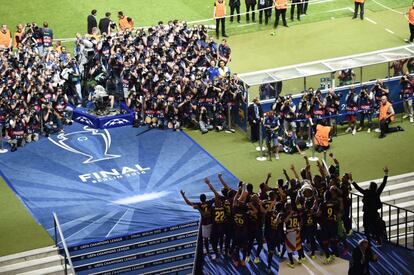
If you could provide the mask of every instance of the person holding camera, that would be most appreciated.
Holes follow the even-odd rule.
[[[347,113],[348,127],[345,132],[347,133],[352,132],[352,136],[356,134],[356,127],[358,108],[358,97],[356,93],[354,92],[354,88],[350,88],[348,94],[345,99],[345,108]]]
[[[365,119],[367,119],[368,125],[367,133],[371,133],[372,120],[372,116],[374,108],[374,97],[372,93],[368,89],[365,85],[362,88],[362,89],[358,98],[358,103],[360,115],[360,125],[357,131],[361,131],[364,127],[365,121]]]
[[[62,133],[64,132],[63,127],[62,118],[53,108],[52,104],[50,103],[46,103],[42,110],[42,116],[45,134],[46,137],[48,137],[52,134],[57,132]]]
[[[306,95],[307,94],[303,95],[299,103],[297,111],[297,117],[300,121],[297,123],[299,124],[298,131],[298,135],[300,139],[304,139],[306,135],[309,139],[311,137],[310,136],[308,132],[309,128],[308,126],[309,124],[309,120],[311,117],[311,105]]]
[[[26,137],[26,123],[28,122],[28,118],[25,113],[21,114],[19,113],[14,115],[9,121],[9,125],[10,137],[9,143],[11,146],[11,152],[12,152],[16,151],[18,147],[20,147],[24,146]]]
[[[268,151],[268,158],[270,162],[272,158],[272,154],[274,154],[276,160],[279,160],[279,145],[278,134],[280,125],[280,121],[278,117],[276,116],[275,115],[273,111],[270,111],[267,116],[266,116],[264,121],[264,125],[266,132],[266,143]]]
[[[45,53],[47,53],[49,49],[49,48],[53,47],[53,30],[49,28],[48,22],[45,21],[43,24],[43,28],[41,30],[43,46]]]
[[[296,130],[295,116],[296,114],[296,106],[293,102],[291,95],[288,95],[281,108],[281,116],[283,120],[283,129],[286,131],[291,130],[295,132]]]
[[[214,128],[215,127],[211,124],[212,122],[211,113],[210,115],[206,108],[207,107],[202,106],[200,109],[199,118],[198,116],[199,127],[202,134],[208,133],[209,130],[213,130]]]
[[[2,25],[1,29],[0,30],[0,50],[9,49],[11,49],[12,45],[12,42],[10,30],[7,27],[7,25]]]
[[[328,122],[328,126],[332,127],[332,135],[335,136],[337,135],[337,117],[339,110],[340,104],[339,97],[341,96],[336,95],[335,91],[332,89],[330,89],[325,99],[325,115],[329,117],[327,118]]]
[[[401,88],[400,97],[403,101],[404,112],[405,114],[403,117],[403,119],[409,118],[411,124],[412,123],[414,122],[413,113],[413,95],[414,89],[410,75],[407,73],[401,78],[400,83]]]
[[[325,102],[322,96],[322,92],[318,89],[312,97],[311,100],[311,106],[313,123],[316,124],[321,121],[323,117],[325,114]]]

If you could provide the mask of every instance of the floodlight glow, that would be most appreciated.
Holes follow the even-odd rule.
[[[169,194],[171,192],[162,191],[160,192],[155,192],[143,194],[136,195],[119,199],[115,201],[112,203],[124,205],[128,205],[142,202],[152,200],[161,198]]]

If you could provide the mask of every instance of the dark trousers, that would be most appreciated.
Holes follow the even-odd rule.
[[[252,21],[255,22],[255,4],[249,4],[251,3],[247,4],[246,2],[246,21],[250,21],[250,12],[252,15]]]
[[[254,142],[259,140],[259,129],[260,125],[257,121],[256,123],[251,122],[250,124],[251,130],[251,141]]]
[[[303,4],[302,10],[302,14],[307,14],[308,5],[308,1],[310,0],[303,0],[302,3],[303,3],[302,6]]]
[[[276,9],[276,16],[274,24],[274,28],[276,28],[278,26],[280,18],[281,15],[282,17],[283,25],[286,26],[287,26],[286,17],[286,11],[288,10],[284,9]]]
[[[300,20],[300,16],[302,12],[302,5],[299,0],[293,0],[292,3],[290,13],[290,18],[293,22],[295,10],[295,5],[297,8],[297,19]]]
[[[409,24],[410,33],[410,37],[409,41],[412,42],[413,42],[414,38],[414,26],[413,24]]]
[[[272,9],[269,7],[264,6],[266,5],[260,5],[258,6],[259,10],[259,23],[262,24],[263,20],[263,14],[264,16],[265,24],[267,25],[269,21],[269,18],[271,18]],[[265,10],[261,10],[265,8],[269,8]]]
[[[352,18],[356,18],[358,13],[358,9],[360,8],[360,18],[363,19],[364,13],[364,3],[361,3],[355,2],[354,17]]]
[[[391,120],[389,119],[385,119],[387,120],[380,121],[380,124],[381,136],[385,136],[386,133],[390,133],[399,131],[398,127],[389,127],[389,125],[391,122]]]
[[[225,34],[225,17],[222,18],[217,18],[216,21],[216,34],[217,38],[219,35],[220,23],[221,25],[221,32],[223,37]]]
[[[233,22],[233,16],[235,11],[237,15],[237,21],[239,24],[241,19],[240,12],[240,6],[230,6],[230,22]]]

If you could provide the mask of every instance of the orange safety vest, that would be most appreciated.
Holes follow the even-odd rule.
[[[324,146],[322,147],[327,147],[329,144],[329,134],[331,130],[331,127],[327,126],[323,126],[319,124],[318,124],[316,128],[316,133],[314,139],[314,144],[317,145]]]
[[[134,21],[133,20],[129,23],[128,21],[126,25],[126,29],[132,30],[134,27]]]
[[[364,0],[355,0],[355,2],[360,3],[364,3],[366,1]]]
[[[125,15],[123,18],[119,19],[119,26],[121,30],[125,30],[128,26],[129,25],[128,23],[127,18]]]
[[[391,106],[391,103],[388,102],[384,105],[381,103],[379,111],[379,120],[382,121],[386,118],[388,114],[390,114],[389,110]],[[394,114],[390,116],[390,120],[393,121],[394,121]]]
[[[216,0],[215,7],[215,17],[217,18],[221,18],[225,16],[225,1],[224,1],[221,3],[220,3],[217,1]]]
[[[287,9],[287,1],[285,0],[274,0],[275,6],[276,9],[278,10]]]
[[[1,30],[0,33],[0,46],[2,46],[4,48],[10,48],[11,36],[10,32],[8,29],[4,34]]]
[[[409,12],[408,13],[408,22],[413,25],[414,25],[414,8],[410,8]]]
[[[13,47],[16,48],[20,48],[21,46],[21,42],[18,43],[16,38],[20,39],[18,40],[21,41],[23,34],[23,32],[16,32],[14,35],[13,43]]]

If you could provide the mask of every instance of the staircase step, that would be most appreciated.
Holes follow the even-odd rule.
[[[142,233],[133,234],[131,238],[124,240],[121,238],[111,239],[100,242],[103,244],[89,246],[87,245],[81,246],[80,248],[76,247],[69,248],[70,254],[72,258],[79,256],[84,255],[90,254],[101,250],[105,250],[133,244],[137,242],[141,242],[160,239],[173,235],[185,234],[191,232],[198,231],[198,223],[192,223],[191,222],[192,226],[181,225],[184,226],[174,230],[168,231],[163,231],[163,229],[153,231],[157,233],[146,234],[146,232]],[[139,237],[134,237],[134,235],[139,235]]]
[[[23,252],[0,257],[0,267],[27,261],[41,258],[49,256],[58,255],[59,253],[57,248],[53,246],[49,246],[47,247],[41,248],[27,251]]]
[[[157,241],[146,242],[142,242],[127,246],[120,247],[116,249],[112,249],[104,251],[98,251],[98,252],[86,255],[80,257],[72,258],[72,261],[75,267],[87,265],[97,262],[104,261],[110,259],[122,257],[126,257],[137,254],[150,252],[148,251],[164,250],[171,247],[188,243],[197,243],[198,232],[194,232],[179,236],[180,238],[174,240],[173,238],[164,238]]]
[[[39,269],[32,271],[21,273],[18,275],[64,275],[65,273],[64,266],[62,265],[57,265],[59,266],[48,267],[50,268]],[[74,275],[70,270],[68,266],[68,270],[67,274],[70,275]]]
[[[109,266],[122,266],[128,264],[128,262],[139,262],[148,261],[151,259],[155,261],[168,255],[173,256],[176,254],[181,254],[187,252],[194,252],[196,248],[196,241],[192,241],[187,243],[182,243],[166,247],[161,249],[157,248],[153,250],[150,249],[142,251],[139,253],[131,253],[122,256],[117,254],[116,257],[111,257],[104,259],[101,258],[100,261],[91,261],[88,263],[82,263],[82,265],[76,265],[75,268],[76,271],[88,270],[92,269],[96,270],[100,270],[102,268],[106,268]]]
[[[390,185],[392,185],[405,182],[412,181],[414,180],[414,172],[410,172],[412,173],[409,173],[393,176],[388,177],[386,187]],[[364,189],[369,187],[371,181],[373,181],[377,183],[377,184],[381,184],[383,179],[384,178],[380,178],[380,179],[373,180],[361,182],[358,182],[358,185]]]
[[[132,272],[127,274],[143,274],[157,271],[158,270],[170,267],[180,266],[179,265],[192,263],[194,260],[194,251],[184,251],[177,255],[171,256],[167,256],[157,259],[147,259],[144,261],[132,261],[127,265],[117,265],[109,266],[105,268],[90,270],[81,271],[77,272],[78,275],[87,274],[92,274],[90,275],[99,274],[117,274],[127,272]]]
[[[54,255],[52,256],[45,257],[43,258],[30,260],[9,265],[1,267],[0,268],[0,273],[3,274],[14,274],[27,272],[50,267],[54,266],[61,265],[63,264],[64,258],[60,255]]]

